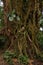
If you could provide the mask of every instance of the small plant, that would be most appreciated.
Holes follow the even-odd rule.
[[[5,51],[4,55],[4,59],[11,65],[13,65],[13,61],[12,60],[13,58],[17,58],[17,57],[16,53],[13,53],[7,50],[8,51]]]
[[[11,65],[13,65],[13,63],[11,59],[12,59],[11,52],[10,51],[6,51],[4,54],[4,59]]]
[[[26,65],[28,64],[28,60],[27,62],[28,58],[28,57],[24,55],[21,55],[17,58],[19,58],[21,64],[22,63]]]

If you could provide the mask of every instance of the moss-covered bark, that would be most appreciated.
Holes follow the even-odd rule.
[[[38,22],[39,22],[40,13],[42,8],[40,8],[41,4],[39,0],[31,0],[29,1],[29,0],[3,0],[4,1],[4,22],[5,22],[5,32],[4,32],[9,37],[10,45],[8,49],[11,49],[13,47],[14,51],[19,52],[19,54],[30,55],[32,59],[34,56],[35,53],[37,54],[39,53],[40,54],[40,49],[39,49],[38,40],[37,40],[36,35],[37,35],[39,29],[39,23]],[[16,18],[17,18],[17,16],[20,16],[20,21],[17,20],[17,19],[14,19],[12,22],[9,21],[7,15],[14,10],[13,9],[15,9],[15,12],[16,12],[15,14],[16,14]],[[34,51],[34,49],[36,50]],[[33,2],[33,1],[35,1]],[[39,50],[37,51],[37,50]],[[28,50],[27,50],[28,49]],[[36,52],[35,52],[36,51]],[[39,52],[38,52],[39,51]]]

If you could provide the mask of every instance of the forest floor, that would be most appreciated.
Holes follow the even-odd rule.
[[[6,63],[3,57],[3,53],[0,49],[0,65],[8,65],[7,62]]]
[[[30,60],[28,65],[43,65],[43,62],[36,60]],[[2,54],[0,50],[0,65],[9,65],[3,58],[3,52]],[[13,61],[14,65],[24,65],[17,62]]]

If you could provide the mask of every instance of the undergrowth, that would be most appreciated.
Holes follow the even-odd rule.
[[[29,64],[28,63],[27,59],[28,61],[28,57],[24,55],[20,55],[17,57],[18,56],[14,53],[9,52],[11,51],[5,51],[4,56],[4,60],[6,60],[7,61],[9,65],[13,65],[13,61],[12,60],[13,58],[17,58],[18,61],[19,59],[19,63],[21,63],[25,65]]]

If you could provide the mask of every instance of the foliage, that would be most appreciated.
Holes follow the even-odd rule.
[[[17,57],[15,56],[17,55],[13,53],[7,50],[8,51],[5,51],[4,55],[4,59],[11,65],[13,65],[12,57],[13,58]]]
[[[43,32],[39,31],[41,32],[39,32],[37,37],[38,37],[39,44],[42,49],[43,49]]]
[[[4,13],[3,12],[3,7],[0,6],[0,16],[1,18]]]
[[[7,50],[6,52],[5,50],[4,57],[5,58],[7,59],[8,58],[17,58],[17,55],[14,53]]]
[[[28,61],[28,57],[24,55],[19,55],[19,57],[18,57],[20,61],[20,63],[24,63],[22,64],[27,65],[28,64],[27,59]]]
[[[12,58],[16,58],[21,62],[19,63],[22,63],[26,65],[28,64],[28,57],[24,55],[19,55],[18,58],[17,58],[16,54],[12,53],[11,52],[7,50],[4,54],[4,56],[3,56],[6,61],[11,65],[13,65],[13,63]]]
[[[42,15],[39,22],[40,26],[43,27],[43,15]]]

